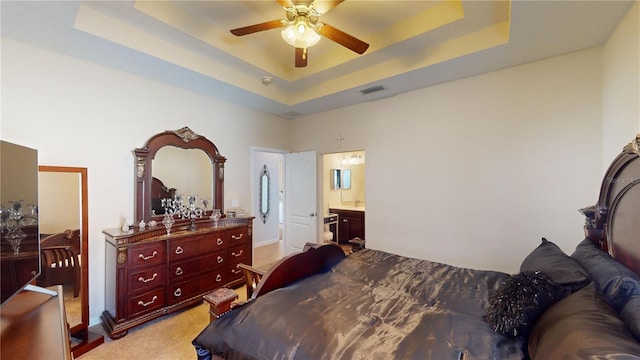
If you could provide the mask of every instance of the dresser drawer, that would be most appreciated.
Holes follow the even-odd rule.
[[[248,232],[246,226],[238,228],[227,230],[226,235],[230,247],[241,245],[239,244],[246,244],[248,240]]]
[[[169,286],[168,305],[172,305],[198,295],[203,294],[224,285],[228,282],[225,268],[221,268],[216,271],[182,282]]]
[[[205,254],[224,249],[226,241],[222,231],[197,235],[192,237],[179,239],[173,239],[169,240],[169,257],[170,261],[179,260]]]
[[[182,281],[194,276],[196,276],[205,272],[210,272],[217,268],[226,266],[225,253],[223,249],[212,254],[184,261],[171,263],[169,267],[169,279],[171,282]]]
[[[129,291],[133,292],[137,292],[156,287],[165,285],[166,279],[165,272],[166,274],[166,267],[162,265],[155,267],[129,273],[129,279],[128,283],[129,287]]]
[[[146,244],[134,245],[129,248],[128,265],[133,268],[156,265],[165,264],[166,260],[166,246],[164,241],[155,242]]]
[[[228,272],[227,270],[228,281],[232,281],[236,280],[240,278],[242,273],[236,266],[239,263],[243,263],[251,266],[250,249],[249,245],[245,244],[228,249]]]
[[[232,247],[227,250],[227,258],[230,263],[244,262],[244,263],[248,264],[247,260],[249,253],[249,245],[243,244],[238,246]]]
[[[143,294],[129,298],[129,317],[137,316],[162,308],[165,304],[165,287],[161,287],[147,292]]]

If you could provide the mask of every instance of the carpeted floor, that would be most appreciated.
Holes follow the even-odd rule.
[[[79,357],[78,360],[113,360],[164,359],[169,360],[196,359],[195,352],[191,342],[209,323],[209,305],[203,304],[161,317],[148,323],[130,330],[126,336],[117,340],[112,340],[105,335],[105,343]],[[246,301],[246,291],[243,286],[235,290],[239,296],[239,301]],[[101,324],[89,328],[94,332],[105,334]]]

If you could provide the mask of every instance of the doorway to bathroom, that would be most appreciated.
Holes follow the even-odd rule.
[[[365,150],[358,150],[345,152],[324,154],[322,172],[323,185],[324,241],[348,245],[349,241],[355,238],[365,239],[366,189]]]

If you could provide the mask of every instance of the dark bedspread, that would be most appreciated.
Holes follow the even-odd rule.
[[[526,341],[507,338],[493,331],[484,319],[485,311],[491,296],[508,274],[499,272],[467,269],[429,261],[413,259],[368,249],[350,255],[327,273],[316,275],[296,284],[268,293],[215,321],[202,331],[193,342],[207,349],[214,354],[230,359],[518,359],[525,358]]]

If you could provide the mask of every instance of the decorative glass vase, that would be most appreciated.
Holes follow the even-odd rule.
[[[221,217],[221,213],[220,209],[213,209],[210,217],[214,222],[214,227],[218,227],[218,222]]]
[[[174,223],[175,223],[175,219],[174,219],[172,214],[168,213],[165,213],[162,223],[165,227],[166,228],[167,236],[170,235],[171,228]]]
[[[13,254],[19,254],[21,241],[26,237],[26,234],[21,230],[21,226],[20,226],[13,228],[9,228],[7,233],[6,238],[11,245],[13,250]]]

